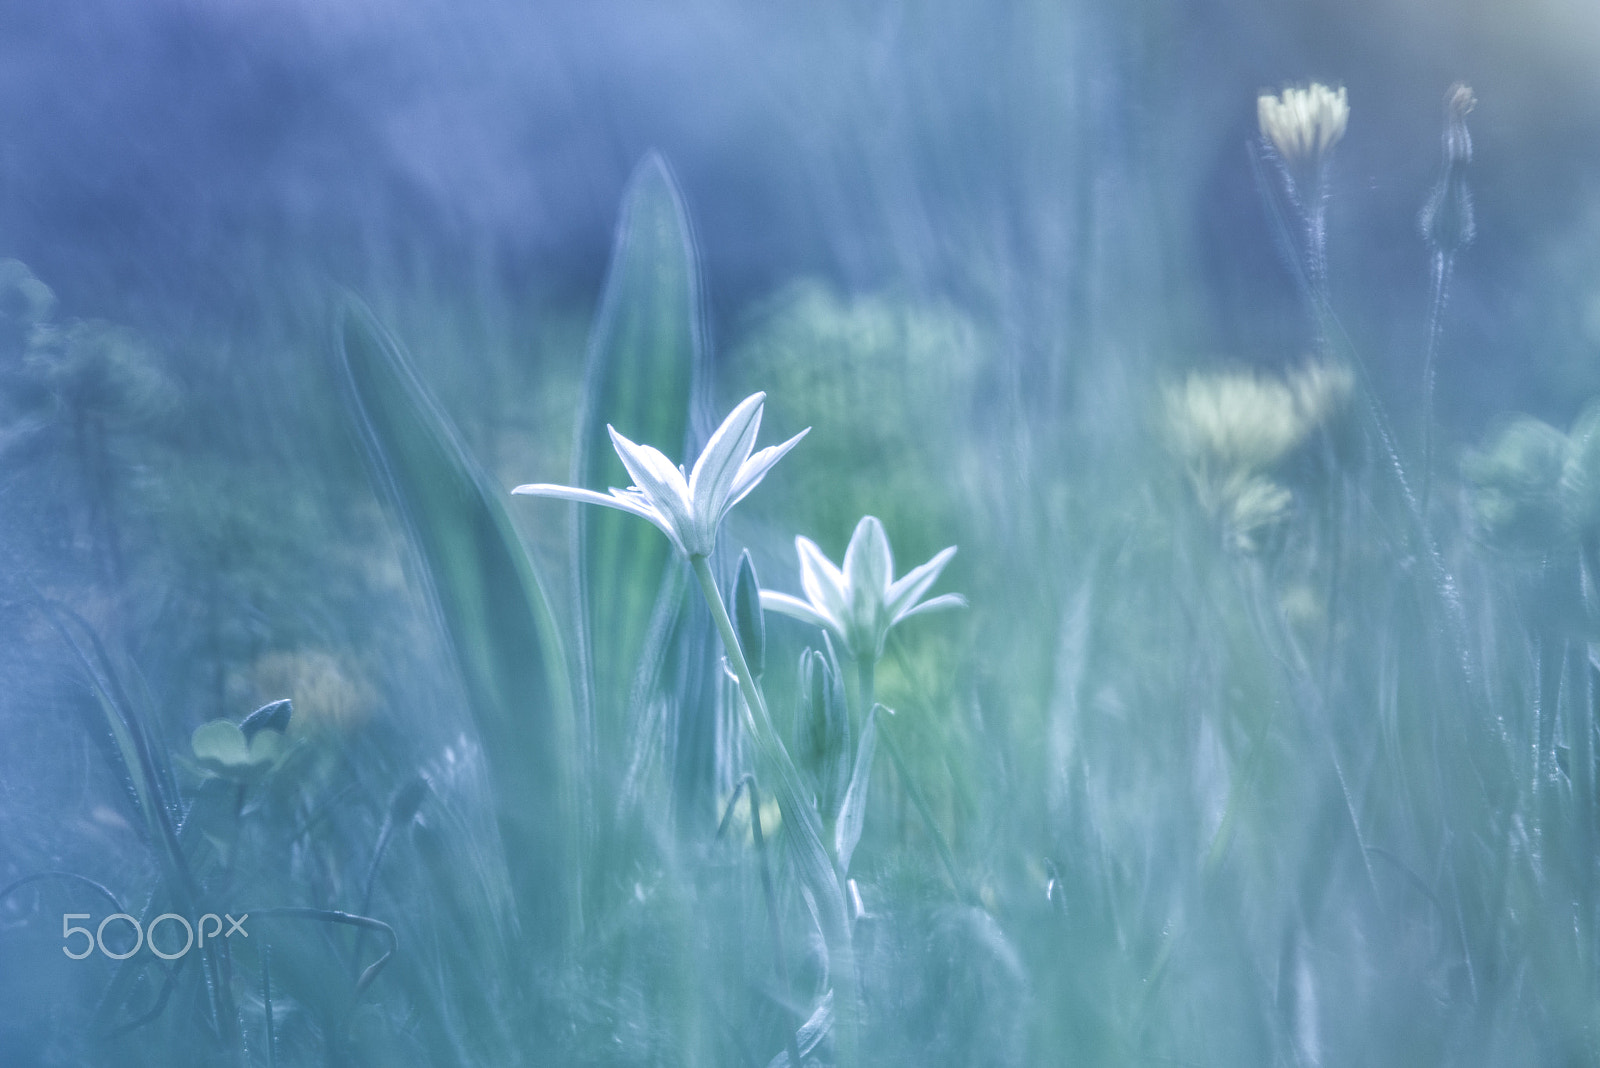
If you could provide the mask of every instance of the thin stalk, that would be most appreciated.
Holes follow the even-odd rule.
[[[882,740],[894,766],[900,782],[934,844],[953,889],[969,904],[975,904],[977,899],[971,888],[961,876],[951,848],[936,822],[929,805],[910,774],[907,764],[883,721],[885,717],[879,717],[878,737]],[[855,696],[858,722],[863,722],[875,701],[875,661],[862,656],[855,661],[856,670],[851,675]]]
[[[852,737],[859,740],[867,718],[873,706],[874,698],[876,661],[862,656],[848,662],[848,667],[841,665],[845,692],[847,714]],[[892,823],[901,838],[905,837],[906,825],[903,806],[897,797],[892,813]],[[830,819],[825,841],[832,843],[836,842],[834,821]]]
[[[1328,198],[1328,178],[1325,161],[1319,161],[1313,181],[1314,187],[1312,197],[1304,212],[1306,232],[1306,243],[1307,269],[1310,286],[1319,304],[1326,305],[1329,301],[1327,253],[1327,233],[1326,222]],[[1326,339],[1319,337],[1319,345]]]
[[[863,656],[855,659],[853,663],[855,670],[847,675],[847,697],[852,715],[853,725],[852,729],[858,731],[875,700],[875,676],[876,660]]]
[[[760,863],[760,872],[775,954],[777,975],[785,998],[793,1000],[790,979],[775,890],[760,817],[760,794],[754,776],[746,776],[745,781],[748,791],[752,833]],[[785,1026],[786,1047],[791,1067],[798,1068],[802,1065],[794,1026]]]
[[[953,888],[966,904],[977,904],[979,899],[965,879],[961,876],[951,848],[937,824],[926,800],[912,778],[905,761],[891,733],[883,724],[884,717],[879,717],[878,735],[890,757],[900,781],[934,844]]]
[[[816,897],[817,918],[829,953],[829,975],[835,994],[835,1047],[840,1068],[852,1068],[856,1061],[856,1023],[859,1010],[854,956],[841,879],[822,842],[819,818],[805,802],[798,774],[773,726],[762,694],[749,667],[705,555],[693,555],[688,558],[718,631],[744,700],[745,721],[783,813],[801,870]]]
[[[1275,724],[1278,705],[1272,704],[1266,721],[1252,740],[1241,775],[1230,784],[1225,810],[1199,869],[1199,891],[1203,902],[1208,899],[1216,882],[1215,877],[1232,841],[1240,807],[1245,802],[1247,793],[1253,788],[1257,773],[1264,760],[1267,741]],[[1142,1028],[1158,990],[1164,980],[1174,952],[1184,932],[1180,926],[1174,925],[1166,930],[1154,960],[1144,978],[1144,984],[1133,1015],[1135,1029]]]
[[[266,1050],[269,1068],[276,1068],[277,1064],[274,1020],[270,973],[270,946],[264,946],[262,952],[262,993],[264,1009]]]
[[[1453,255],[1440,249],[1435,251],[1432,264],[1429,313],[1424,354],[1422,420],[1422,465],[1420,495],[1421,512],[1426,522],[1431,494],[1432,468],[1434,441],[1434,400],[1436,373],[1436,359],[1443,312],[1453,267]]]
[[[245,914],[263,918],[301,919],[376,931],[387,937],[390,946],[379,957],[364,969],[356,981],[351,995],[352,1005],[370,985],[388,962],[399,950],[398,935],[390,924],[371,917],[333,910],[301,906],[276,907],[246,910]]]

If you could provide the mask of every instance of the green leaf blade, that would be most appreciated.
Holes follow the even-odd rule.
[[[570,860],[572,719],[571,692],[561,644],[544,591],[500,500],[416,375],[400,347],[361,305],[352,302],[341,318],[338,349],[346,375],[349,400],[381,482],[400,511],[425,569],[437,620],[452,649],[473,718],[479,731],[498,800],[497,818],[524,932],[542,947],[553,947],[568,935],[577,904]]]
[[[607,423],[629,439],[683,455],[690,435],[691,413],[703,375],[700,283],[692,233],[680,193],[663,159],[653,153],[637,167],[626,193],[602,301],[589,344],[573,484],[600,490],[631,482],[608,438]],[[635,681],[650,674],[650,619],[668,569],[674,566],[672,544],[654,529],[630,516],[593,509],[577,509],[579,596],[586,640],[583,658],[593,684],[592,744],[600,753],[622,752]]]

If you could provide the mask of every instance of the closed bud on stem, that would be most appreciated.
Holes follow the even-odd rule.
[[[1461,82],[1456,82],[1447,91],[1445,101],[1446,123],[1444,138],[1445,157],[1448,164],[1465,164],[1471,162],[1472,150],[1470,136],[1465,123],[1465,116],[1472,111],[1477,101],[1470,87]]]
[[[286,698],[271,702],[255,710],[241,722],[240,729],[246,740],[251,741],[262,729],[273,730],[282,735],[287,731],[292,713],[292,701]]]
[[[734,586],[730,614],[736,634],[752,674],[759,679],[764,673],[766,642],[764,616],[760,602],[760,588],[749,551],[745,550],[742,554]]]
[[[802,765],[816,782],[818,814],[826,824],[836,819],[850,776],[850,727],[842,679],[823,652],[807,649],[800,658],[798,688],[799,699],[796,717],[797,746]]]
[[[1470,244],[1476,233],[1471,193],[1466,181],[1466,170],[1472,159],[1472,145],[1465,119],[1477,102],[1469,86],[1458,82],[1451,86],[1445,97],[1445,121],[1443,135],[1443,171],[1421,212],[1419,222],[1424,238],[1435,252],[1449,256]]]

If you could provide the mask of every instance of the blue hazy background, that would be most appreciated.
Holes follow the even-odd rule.
[[[876,671],[884,725],[855,866],[862,1064],[1600,1064],[1600,183],[1600,8],[1582,0],[819,2],[15,0],[0,4],[0,1065],[774,1065],[834,989],[779,813],[765,812],[768,853],[729,797],[751,763],[707,617],[677,605],[670,666],[646,693],[588,620],[670,601],[655,571],[618,566],[613,603],[590,604],[571,507],[507,497],[515,483],[571,481],[612,400],[654,418],[674,459],[746,394],[769,392],[762,444],[813,431],[727,522],[715,567],[726,585],[745,547],[769,588],[797,593],[795,534],[839,560],[861,515],[883,519],[899,571],[960,545],[936,592],[964,593],[969,609],[907,622]],[[1314,80],[1348,89],[1349,130],[1328,158],[1328,305],[1308,300],[1256,97]],[[61,957],[60,915],[173,908],[192,900],[258,909],[262,942],[176,969]],[[1476,239],[1456,257],[1438,333],[1437,394],[1424,395],[1432,254],[1417,215],[1440,177],[1446,88],[1470,83]],[[277,763],[217,758],[193,732],[289,696],[295,706]],[[785,738],[804,734],[793,664],[818,636],[772,616],[766,686]],[[594,369],[637,306],[672,327],[623,359],[682,374],[606,388]],[[516,679],[551,700],[485,708],[483,678]],[[524,546],[551,609],[514,582]],[[459,513],[496,536],[450,542]],[[563,734],[563,700],[593,733]],[[828,1039],[806,1063],[839,1063]]]
[[[847,288],[893,285],[957,295],[982,286],[980,256],[1005,258],[1010,269],[1071,284],[1100,254],[1139,258],[1204,290],[1192,327],[1194,348],[1266,360],[1292,346],[1293,290],[1274,254],[1243,147],[1253,132],[1255,92],[1312,77],[1349,86],[1354,132],[1340,152],[1334,257],[1340,291],[1364,312],[1351,329],[1398,360],[1414,349],[1426,264],[1412,220],[1437,167],[1438,101],[1446,84],[1463,79],[1479,92],[1473,184],[1482,210],[1480,244],[1461,270],[1452,360],[1474,369],[1445,383],[1449,412],[1481,422],[1490,405],[1479,383],[1538,407],[1558,407],[1595,383],[1582,369],[1595,330],[1588,273],[1569,261],[1592,225],[1597,19],[1583,3],[1546,0],[1513,10],[1494,3],[975,5],[834,4],[804,12],[738,4],[16,3],[4,11],[3,226],[8,248],[73,304],[92,297],[102,317],[166,326],[256,309],[272,299],[273,273],[312,270],[352,285],[403,262],[507,293],[543,288],[575,300],[597,292],[622,187],[634,164],[652,147],[672,161],[693,208],[718,326],[794,275],[822,275]],[[1553,354],[1555,368],[1526,358],[1532,348]]]

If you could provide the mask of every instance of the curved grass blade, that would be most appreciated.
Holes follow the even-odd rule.
[[[800,1058],[807,1058],[819,1045],[831,1029],[833,1021],[833,991],[829,990],[819,1001],[815,1010],[794,1036]],[[767,1068],[785,1068],[793,1063],[789,1051],[782,1051],[769,1062]]]
[[[356,301],[350,302],[341,318],[337,341],[351,408],[368,447],[376,476],[400,510],[428,577],[437,618],[453,650],[494,783],[499,827],[523,931],[541,948],[553,948],[571,933],[578,901],[572,860],[571,693],[561,643],[542,587],[501,504],[502,494],[492,489],[414,373],[399,346]]]
[[[153,741],[145,718],[122,684],[114,661],[92,626],[66,606],[41,597],[35,604],[74,654],[104,716],[114,742],[123,777],[131,784],[133,795],[161,864],[168,888],[178,902],[186,905],[194,899],[198,889],[179,841],[174,802],[176,790],[163,748]]]

